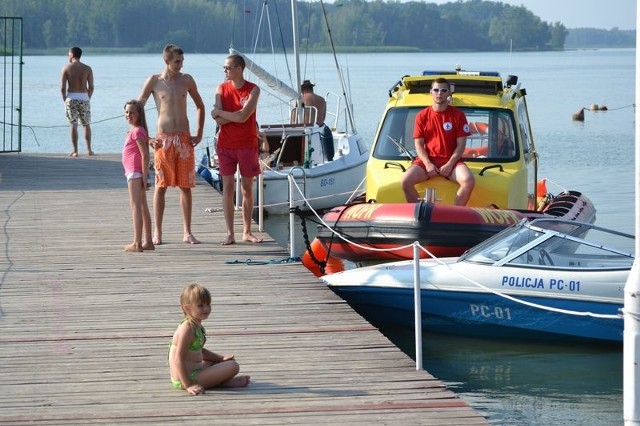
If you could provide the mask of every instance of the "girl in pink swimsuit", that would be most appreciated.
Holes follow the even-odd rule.
[[[122,162],[127,180],[129,193],[133,227],[133,242],[125,246],[125,251],[132,252],[141,252],[145,250],[154,250],[151,233],[151,218],[147,202],[146,192],[149,187],[148,181],[149,171],[149,146],[147,124],[143,104],[135,99],[125,103],[125,118],[131,127],[127,134],[122,153]]]

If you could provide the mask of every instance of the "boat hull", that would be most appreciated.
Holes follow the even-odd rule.
[[[522,338],[594,340],[613,343],[622,342],[623,320],[573,316],[556,312],[544,311],[514,302],[489,293],[455,292],[421,290],[422,326],[432,331],[455,334],[485,336],[505,338]],[[362,286],[358,288],[350,287],[331,288],[365,318],[378,325],[393,325],[412,328],[415,324],[414,289],[386,289]],[[569,310],[584,312],[597,312],[610,315],[616,315],[622,307],[622,303],[612,303],[547,299],[532,297],[522,297],[523,301]]]
[[[310,163],[314,166],[304,166],[301,158],[290,162],[280,163],[281,167],[272,167],[265,165],[262,174],[262,183],[258,177],[254,182],[254,208],[258,209],[262,204],[264,214],[288,214],[290,209],[289,177],[293,177],[293,206],[303,210],[324,210],[347,203],[360,190],[359,186],[363,183],[368,155],[368,150],[359,135],[334,132],[334,139],[337,149],[333,160],[322,162],[321,158],[314,158]],[[218,191],[222,193],[222,180],[218,169],[208,167],[209,160],[207,155],[196,167],[196,172]],[[285,130],[299,136],[307,131],[303,128],[290,127]],[[277,128],[268,128],[264,131],[274,133],[274,139],[279,140],[280,136]],[[296,154],[302,154],[300,150]]]
[[[421,260],[420,265],[420,292],[422,325],[430,330],[458,334],[527,338],[538,337],[548,339],[567,338],[614,342],[622,342],[623,320],[618,316],[623,305],[623,289],[630,269],[602,270],[596,268],[588,271],[545,268],[530,269],[504,266],[494,268],[467,262],[456,262],[456,257],[436,260]],[[403,261],[344,271],[321,278],[328,286],[362,315],[374,324],[413,327],[415,322],[415,308],[414,267],[412,261]],[[602,314],[616,318],[602,318]]]
[[[305,169],[300,167],[291,169],[287,171],[269,170],[264,172],[262,187],[264,211],[268,214],[288,214],[290,209],[289,196],[289,174],[294,178],[295,182],[293,186],[293,205],[303,210],[309,210],[309,206],[315,210],[323,210],[344,204],[352,198],[358,184],[363,179],[367,160],[365,154],[358,158],[354,153],[353,157],[342,157],[321,166]],[[257,186],[255,202],[255,206],[259,206],[260,187]],[[255,185],[259,185],[258,178]]]

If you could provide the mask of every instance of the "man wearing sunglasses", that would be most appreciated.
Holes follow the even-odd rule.
[[[472,173],[461,159],[466,145],[466,138],[470,135],[469,127],[465,114],[459,109],[449,105],[450,85],[446,79],[439,78],[434,80],[431,86],[432,105],[425,108],[418,113],[416,117],[413,135],[417,156],[403,176],[401,183],[407,202],[414,203],[418,201],[418,193],[415,188],[416,184],[437,176],[442,176],[460,185],[455,198],[455,205],[465,206],[468,201],[475,183]]]
[[[251,226],[254,203],[253,186],[255,177],[261,174],[258,145],[258,126],[256,120],[256,110],[261,89],[256,85],[244,79],[243,74],[246,65],[243,56],[234,54],[227,57],[223,69],[226,80],[216,88],[214,107],[211,112],[212,117],[220,128],[216,148],[223,185],[223,211],[228,235],[220,244],[225,245],[235,244],[233,197],[235,193],[235,181],[234,176],[238,167],[241,175],[243,241],[260,243],[263,239],[252,234]]]

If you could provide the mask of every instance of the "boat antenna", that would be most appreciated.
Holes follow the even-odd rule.
[[[354,133],[356,132],[353,114],[351,106],[351,101],[350,97],[347,93],[343,75],[339,63],[337,59],[336,51],[331,31],[329,24],[325,6],[323,0],[320,0],[325,22],[327,29],[332,51],[335,63],[338,70],[338,75],[340,79],[341,86],[346,103],[346,109],[350,125]]]
[[[509,64],[509,74],[513,73],[512,72],[512,62],[513,44],[513,39],[510,39]]]

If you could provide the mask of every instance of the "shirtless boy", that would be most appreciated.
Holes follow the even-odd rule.
[[[91,132],[90,123],[91,119],[90,108],[90,99],[93,93],[94,89],[93,75],[91,67],[80,62],[82,51],[80,47],[72,47],[68,53],[69,63],[63,67],[61,78],[61,92],[65,107],[66,118],[70,124],[70,128],[73,150],[70,157],[78,157],[78,133],[77,129],[78,121],[83,126],[88,155],[94,155],[91,146]]]
[[[165,205],[165,198],[167,187],[179,187],[181,192],[180,197],[180,204],[183,220],[183,242],[189,244],[200,244],[191,232],[192,200],[191,188],[195,187],[195,158],[194,147],[202,141],[205,113],[205,107],[192,75],[181,73],[184,60],[184,51],[179,47],[170,43],[163,49],[163,57],[166,67],[161,73],[152,75],[146,80],[139,98],[145,104],[150,95],[153,95],[158,113],[157,130],[156,138],[151,140],[150,144],[154,149],[154,159],[156,180],[153,204],[155,225],[153,241],[154,245],[160,245],[162,241],[162,222]],[[191,97],[196,107],[197,128],[196,136],[191,136],[187,110],[187,94]]]

